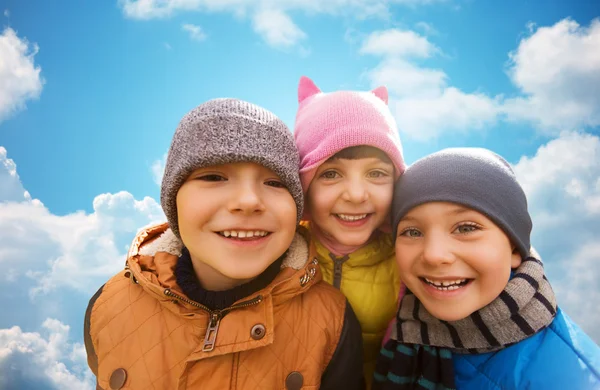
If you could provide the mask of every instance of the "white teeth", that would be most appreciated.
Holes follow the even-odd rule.
[[[345,221],[354,221],[366,218],[366,216],[369,214],[354,215],[340,214],[336,214],[339,218]]]
[[[223,231],[218,233],[227,238],[228,237],[246,238],[259,237],[263,237],[270,233],[266,231],[235,231],[231,230],[233,231]]]
[[[441,290],[453,290],[457,289],[461,287],[460,284],[464,283],[467,279],[463,279],[450,281],[441,281],[443,282],[435,281],[431,280],[427,278],[423,278],[430,284],[433,285],[437,288]]]

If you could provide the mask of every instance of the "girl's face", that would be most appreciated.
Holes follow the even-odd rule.
[[[413,208],[399,223],[395,246],[397,262],[402,280],[433,316],[441,320],[454,321],[462,319],[487,305],[499,296],[509,281],[511,269],[521,265],[521,255],[511,244],[506,234],[494,223],[481,213],[457,204],[444,202],[429,202]]]
[[[384,223],[388,216],[392,200],[394,180],[394,168],[392,164],[375,157],[352,159],[338,158],[324,162],[318,169],[311,183],[307,193],[307,209],[313,221],[327,238],[339,244],[347,246],[359,246],[364,244],[368,241],[374,230]]]

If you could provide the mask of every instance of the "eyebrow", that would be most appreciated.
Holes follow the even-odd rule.
[[[461,205],[453,205],[451,210],[445,213],[445,214],[453,216],[457,216],[463,214],[469,213],[475,211],[471,209]],[[400,222],[409,221],[409,222],[413,222],[418,220],[418,218],[411,216],[410,213],[406,215],[408,216],[403,217]]]
[[[468,213],[473,211],[475,211],[471,209],[461,205],[455,205],[453,210],[447,213],[453,215],[458,215]]]

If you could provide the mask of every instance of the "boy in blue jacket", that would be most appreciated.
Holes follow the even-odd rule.
[[[401,302],[392,336],[380,353],[374,378],[374,389],[600,389],[600,349],[557,305],[553,291],[545,275],[542,263],[530,247],[531,220],[528,212],[526,197],[510,166],[503,158],[488,150],[476,148],[455,148],[437,152],[418,161],[408,168],[396,185],[392,209],[396,256],[401,277],[408,290]]]

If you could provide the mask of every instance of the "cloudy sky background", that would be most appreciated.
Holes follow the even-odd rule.
[[[398,123],[407,163],[447,146],[483,146],[502,154],[512,163],[527,193],[534,222],[533,242],[545,260],[547,273],[557,292],[559,303],[596,341],[600,342],[600,165],[600,7],[595,1],[509,1],[492,3],[479,0],[123,0],[97,2],[63,1],[60,6],[43,1],[0,0],[0,283],[0,389],[93,389],[83,346],[82,323],[87,301],[106,279],[123,267],[127,247],[139,227],[164,218],[158,200],[164,157],[178,120],[197,104],[214,97],[235,97],[250,100],[275,112],[292,128],[297,105],[296,88],[300,75],[310,76],[325,92],[340,89],[370,89],[384,83],[390,90],[390,106]]]

